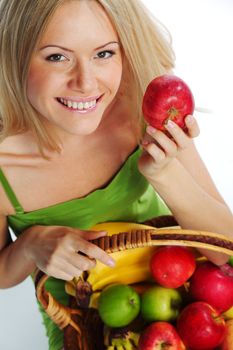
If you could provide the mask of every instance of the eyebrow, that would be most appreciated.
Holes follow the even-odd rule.
[[[39,51],[40,51],[46,48],[50,47],[54,47],[59,48],[66,51],[70,52],[74,52],[73,50],[66,48],[62,46],[58,45],[49,44],[49,45],[44,46],[39,49]],[[111,44],[118,44],[120,46],[119,42],[115,41],[111,41],[98,47],[93,50],[95,51],[101,49]]]

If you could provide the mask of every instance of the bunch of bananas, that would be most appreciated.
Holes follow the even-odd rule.
[[[117,331],[120,333],[112,334],[111,336],[111,330],[105,332],[104,346],[105,345],[106,346],[106,350],[137,350],[138,348],[138,344],[140,335],[139,333],[128,330],[123,330]]]
[[[89,285],[92,291],[88,307],[92,307],[97,308],[97,302],[100,292],[108,285],[116,283],[135,285],[135,288],[143,288],[143,285],[139,282],[151,281],[151,276],[149,262],[156,248],[157,247],[147,246],[143,247],[114,252],[109,255],[115,260],[116,264],[114,268],[105,265],[98,261],[93,269],[87,272],[87,278],[85,278],[85,283]],[[118,223],[105,223],[94,226],[91,230],[106,230],[110,236],[120,232],[129,232],[138,229],[150,229],[153,227],[132,223],[116,222]],[[80,281],[80,277],[76,277],[72,281],[66,282],[65,287],[67,293],[73,296],[77,295],[76,291],[78,282]]]

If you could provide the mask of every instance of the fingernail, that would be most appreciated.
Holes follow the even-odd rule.
[[[141,145],[143,146],[147,146],[149,143],[150,142],[146,140],[142,140]]]
[[[110,267],[115,267],[116,264],[114,260],[113,259],[109,259],[107,263]]]
[[[154,134],[156,131],[157,130],[153,127],[149,125],[148,125],[146,130],[148,130],[146,131],[150,134]]]
[[[173,121],[169,119],[165,125],[165,127],[170,128],[168,129],[173,129],[176,125]]]
[[[99,231],[99,233],[103,235],[107,235],[107,231]]]
[[[188,115],[185,119],[185,122],[190,125],[193,124],[194,120],[194,117],[192,115]]]

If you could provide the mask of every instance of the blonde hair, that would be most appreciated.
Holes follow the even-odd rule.
[[[31,58],[37,44],[51,17],[57,8],[67,0],[0,0],[0,141],[10,135],[24,132],[29,130],[33,132],[36,137],[39,148],[43,154],[43,148],[58,150],[58,146],[48,133],[43,125],[41,119],[28,101],[26,90],[28,72]],[[117,32],[121,43],[126,63],[130,70],[131,75],[130,88],[135,92],[137,99],[137,118],[142,122],[141,103],[143,94],[148,83],[155,77],[171,70],[174,65],[174,54],[171,47],[171,39],[168,32],[147,10],[139,0],[95,0],[104,8]]]

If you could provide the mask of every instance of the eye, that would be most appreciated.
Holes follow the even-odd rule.
[[[67,59],[66,57],[60,54],[51,54],[53,55],[49,55],[46,59],[46,60],[54,62],[59,62],[63,61]]]
[[[102,51],[97,54],[96,57],[102,59],[107,59],[113,56],[114,54],[115,56],[115,52],[111,50],[106,50],[108,51]]]

